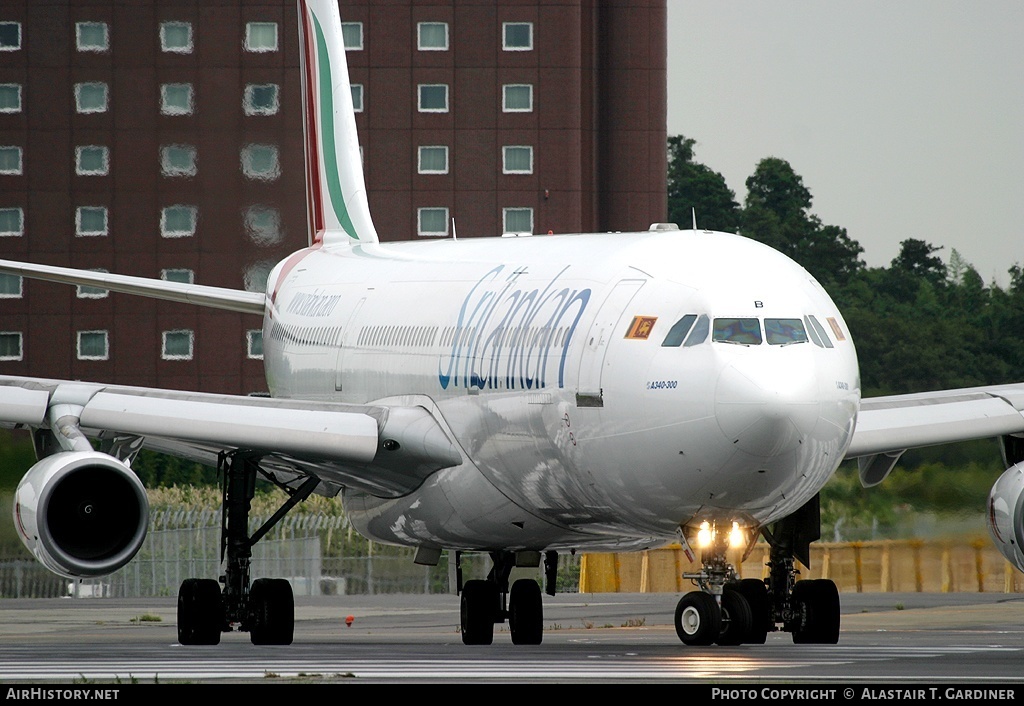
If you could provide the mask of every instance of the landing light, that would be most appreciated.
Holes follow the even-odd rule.
[[[703,521],[697,535],[697,543],[699,548],[706,548],[711,545],[714,535],[710,527],[710,523],[707,521]]]
[[[735,548],[739,548],[745,546],[745,534],[736,521],[732,523],[732,528],[729,534],[729,539],[730,547]]]

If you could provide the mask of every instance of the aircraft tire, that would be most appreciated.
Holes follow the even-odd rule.
[[[837,586],[833,581],[825,579],[797,581],[793,590],[793,602],[802,607],[804,614],[802,620],[798,622],[793,632],[793,641],[797,644],[837,644],[839,639],[840,619],[840,606]]]
[[[744,642],[748,644],[765,644],[767,635],[773,627],[770,601],[764,581],[757,579],[743,579],[731,585],[745,598],[751,609],[752,621],[751,628],[747,638]]]
[[[512,586],[509,599],[509,625],[513,644],[520,645],[541,645],[543,634],[543,603],[539,584],[534,579],[518,579]]]
[[[469,580],[463,587],[461,599],[461,630],[463,643],[467,645],[488,645],[492,643],[498,598],[497,585],[485,580]]]
[[[249,594],[251,624],[249,629],[251,642],[255,645],[289,645],[293,642],[294,626],[294,599],[291,587],[287,580],[263,578],[253,581]]]
[[[722,617],[721,610],[713,596],[699,591],[693,591],[683,596],[677,604],[674,621],[677,634],[683,643],[692,646],[703,646],[712,644],[721,632]]]
[[[743,594],[732,588],[726,587],[722,594],[721,607],[721,629],[714,641],[720,646],[733,646],[740,645],[749,640],[753,622],[750,606]]]
[[[179,643],[183,645],[217,645],[220,641],[223,616],[220,587],[216,580],[191,578],[183,581],[179,589],[177,607],[177,630]]]

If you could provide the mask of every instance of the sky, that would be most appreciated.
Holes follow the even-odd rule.
[[[722,174],[741,206],[746,196],[745,182],[761,159],[772,156],[788,161],[813,196],[811,211],[826,224],[842,227],[865,248],[862,258],[868,266],[889,266],[903,240],[913,237],[943,248],[936,254],[947,263],[954,248],[989,283],[1009,285],[1008,267],[1024,263],[1024,21],[1024,3],[1014,0],[771,0],[668,0],[668,133],[695,139],[695,160]]]

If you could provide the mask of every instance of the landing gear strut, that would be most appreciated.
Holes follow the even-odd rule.
[[[291,496],[272,517],[250,537],[248,533],[249,512],[259,466],[260,456],[241,452],[220,455],[218,466],[222,476],[222,496],[221,561],[226,570],[219,580],[190,578],[183,581],[178,594],[178,641],[184,645],[214,645],[219,643],[221,633],[236,630],[250,633],[251,643],[259,645],[289,645],[293,639],[294,617],[294,601],[291,586],[285,579],[262,578],[250,581],[252,547],[297,504],[307,497],[318,485],[319,479],[312,476],[296,489],[276,483]]]
[[[542,643],[543,627],[543,605],[540,587],[535,579],[518,579],[509,587],[509,577],[515,565],[515,553],[502,551],[490,553],[493,565],[486,580],[469,580],[461,588],[461,631],[464,645],[490,645],[493,640],[494,625],[508,620],[513,645],[538,645]],[[553,595],[554,587],[553,574],[557,556],[553,551],[546,554],[546,571],[548,579],[548,592]],[[456,552],[457,575],[461,584],[461,554]]]
[[[740,579],[733,566],[727,562],[724,537],[718,537],[702,556],[701,573],[683,575],[695,582],[701,590],[688,593],[679,601],[675,614],[675,627],[680,640],[687,645],[719,645],[764,644],[768,633],[781,629],[791,633],[796,644],[836,644],[839,638],[840,614],[838,591],[834,582],[826,579],[797,580],[796,560],[810,567],[810,543],[820,538],[820,516],[818,496],[800,509],[761,533],[771,546],[768,580]]]

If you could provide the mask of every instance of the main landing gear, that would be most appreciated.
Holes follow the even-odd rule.
[[[462,586],[461,573],[461,554],[456,552],[456,568],[461,596],[461,631],[463,643],[467,645],[488,645],[492,643],[495,624],[503,623],[507,618],[513,645],[538,645],[542,643],[543,627],[543,608],[540,586],[535,579],[517,579],[509,589],[509,578],[512,568],[517,565],[517,555],[510,551],[491,552],[493,566],[486,580],[469,580]],[[548,595],[554,595],[555,576],[557,569],[557,552],[550,551],[545,553],[545,571]],[[519,557],[519,565],[524,565],[523,556],[535,554],[523,552]]]
[[[184,580],[179,588],[177,613],[178,641],[184,645],[217,645],[222,632],[236,631],[249,632],[252,643],[258,645],[288,645],[293,641],[294,601],[291,586],[285,579],[260,578],[250,582],[251,548],[293,507],[311,494],[320,480],[311,476],[297,490],[277,484],[291,495],[282,507],[250,537],[248,533],[249,512],[259,466],[259,456],[237,452],[231,454],[222,454],[219,460],[219,470],[222,474],[223,509],[221,539],[221,559],[226,571],[220,580],[191,578]]]
[[[771,546],[768,580],[740,579],[733,566],[726,561],[726,537],[717,535],[703,554],[701,573],[683,575],[694,581],[702,589],[685,594],[677,605],[674,621],[677,634],[683,643],[695,646],[718,645],[764,644],[769,633],[780,629],[792,633],[794,644],[836,644],[839,638],[840,610],[838,591],[834,582],[826,579],[796,581],[795,559],[810,567],[809,544],[819,538],[820,521],[818,499],[816,495],[806,506],[762,533]]]

